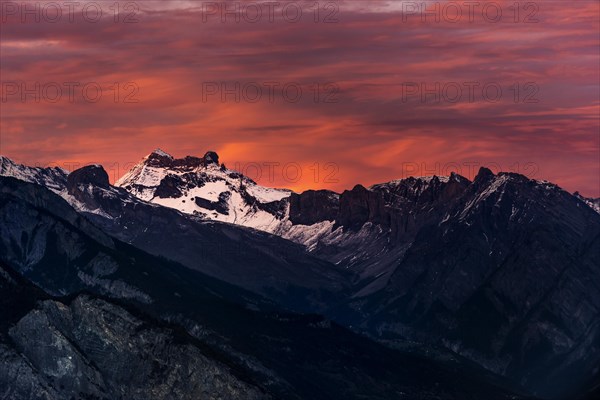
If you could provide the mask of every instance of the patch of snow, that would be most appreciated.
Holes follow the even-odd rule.
[[[191,189],[188,193],[190,197],[200,197],[210,201],[215,202],[219,200],[219,195],[223,192],[230,191],[226,181],[222,180],[217,180],[219,181],[205,183],[203,187],[195,188]]]
[[[59,191],[63,189],[66,183],[66,179],[69,172],[68,171],[58,167],[51,168],[31,167],[17,164],[8,158],[0,155],[0,176],[9,176],[27,182],[39,184],[45,186],[51,190],[55,191]]]
[[[292,190],[282,189],[277,189],[260,186],[256,184],[248,185],[246,189],[248,193],[263,203],[267,203],[275,201],[278,201],[290,196]]]

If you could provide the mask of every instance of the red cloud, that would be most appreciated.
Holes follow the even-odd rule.
[[[179,155],[203,154],[208,148],[218,150],[229,168],[256,163],[298,164],[304,173],[299,181],[282,175],[270,180],[265,174],[259,178],[263,184],[296,188],[325,187],[336,190],[393,179],[409,174],[444,173],[459,166],[467,177],[475,164],[486,164],[551,180],[572,191],[578,190],[587,195],[600,197],[598,156],[600,151],[598,5],[595,1],[575,6],[560,2],[540,2],[535,24],[522,21],[532,10],[521,10],[516,24],[508,1],[500,2],[506,22],[493,23],[477,17],[474,22],[422,21],[419,15],[404,15],[397,2],[338,2],[337,23],[323,23],[325,9],[320,11],[318,24],[310,10],[296,24],[279,17],[274,21],[222,23],[212,15],[204,24],[202,7],[196,2],[170,2],[169,9],[158,9],[160,2],[140,2],[137,24],[116,23],[110,13],[94,24],[83,21],[52,23],[23,22],[10,14],[1,26],[1,43],[3,100],[1,104],[1,153],[28,164],[101,162],[111,169],[112,179],[157,146]],[[56,83],[65,90],[57,103],[13,93],[16,84],[51,91]],[[103,98],[92,104],[79,89],[87,85],[90,92],[100,86]],[[300,86],[303,94],[293,103],[282,91],[287,84],[290,91]],[[323,177],[332,172],[318,170],[330,162],[338,167],[334,180]],[[80,83],[71,102],[64,85],[69,82]],[[206,95],[207,83],[218,86],[216,94]],[[503,91],[497,101],[489,101],[497,86]],[[472,102],[468,86],[477,83]],[[457,86],[464,90],[460,98],[454,100]],[[255,101],[257,87],[263,94]]]

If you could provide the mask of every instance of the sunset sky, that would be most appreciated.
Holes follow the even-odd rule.
[[[115,0],[94,2],[80,0],[72,11],[62,5],[60,21],[53,2],[2,2],[0,45],[2,96],[0,104],[0,154],[30,165],[57,165],[69,169],[89,163],[102,163],[114,180],[156,147],[176,156],[200,155],[214,149],[229,168],[238,167],[262,184],[302,190],[308,188],[349,189],[357,183],[368,185],[412,175],[448,174],[454,170],[471,179],[479,165],[526,174],[537,179],[545,179],[588,196],[600,197],[600,75],[599,4],[598,0],[521,2],[516,12],[513,1],[481,2],[472,13],[462,2],[426,1],[430,13],[424,21],[415,1],[336,1],[279,3],[271,6],[257,2],[148,1],[118,2],[121,13],[114,17]],[[238,6],[240,20],[221,11],[234,12]],[[99,101],[93,103],[98,84],[101,88]],[[503,14],[499,22],[493,22],[498,10]]]

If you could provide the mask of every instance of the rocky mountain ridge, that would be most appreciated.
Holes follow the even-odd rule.
[[[597,280],[600,256],[600,216],[588,199],[573,195],[548,182],[532,180],[515,173],[494,173],[483,167],[472,182],[460,176],[408,178],[367,187],[359,185],[340,194],[323,190],[300,193],[264,188],[220,166],[216,155],[179,161],[161,152],[149,156],[119,183],[122,187],[111,186],[100,167],[91,166],[68,175],[59,170],[47,171],[11,165],[2,169],[51,188],[105,232],[129,243],[260,294],[286,307],[319,312],[354,330],[392,346],[402,345],[407,339],[429,345],[442,343],[446,348],[545,397],[571,396],[576,388],[594,381],[595,367],[600,361],[599,336],[600,284]],[[258,254],[260,260],[270,260],[266,269],[241,270],[233,265],[248,265],[248,254]],[[240,211],[234,225],[218,222],[232,209]],[[289,292],[270,289],[286,287],[286,281],[296,287]],[[213,252],[223,242],[226,258]],[[232,255],[231,245],[244,247],[239,255]],[[275,273],[277,278],[251,280],[253,276],[268,277]],[[306,247],[293,246],[290,240]],[[186,205],[193,196],[193,206]]]
[[[295,314],[283,311],[269,301],[159,257],[153,256],[107,235],[87,218],[90,214],[77,213],[64,199],[41,186],[6,177],[0,177],[0,292],[1,298],[0,366],[1,398],[64,399],[184,399],[188,398],[231,399],[358,399],[362,398],[393,399],[495,399],[524,398],[487,382],[475,368],[465,377],[460,363],[437,363],[416,355],[391,350],[355,334],[320,316]],[[97,179],[100,171],[88,168],[86,173],[80,171],[77,186],[86,187],[82,177]]]

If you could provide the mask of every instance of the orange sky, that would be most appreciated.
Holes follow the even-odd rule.
[[[283,15],[284,0],[274,11],[272,23],[267,12],[255,23],[247,21],[256,16],[244,7],[258,2],[229,2],[230,11],[240,5],[240,23],[232,13],[224,23],[219,14],[224,3],[189,1],[141,1],[126,12],[135,23],[124,23],[124,12],[115,20],[111,1],[81,2],[70,21],[66,7],[59,22],[49,21],[56,16],[46,2],[37,2],[40,20],[1,0],[0,29],[0,153],[20,162],[34,165],[59,165],[69,169],[89,163],[103,163],[113,180],[157,146],[178,157],[216,150],[229,168],[237,167],[265,185],[296,189],[327,188],[340,191],[360,183],[367,185],[411,175],[447,174],[454,170],[471,179],[479,165],[523,173],[535,178],[551,180],[571,191],[578,190],[588,196],[600,196],[599,1],[585,0],[570,5],[563,2],[538,2],[538,9],[511,10],[514,0],[492,2],[503,12],[500,22],[491,23],[492,13],[474,12],[472,23],[466,14],[455,23],[446,1],[440,1],[439,23],[430,15],[425,22],[409,5],[415,2],[359,1],[321,2],[318,15],[308,2],[293,2]],[[81,10],[90,3],[104,11],[97,24],[88,21],[96,16]],[[304,11],[298,22],[291,21],[298,6]],[[99,84],[102,96],[97,102],[90,102]],[[467,83],[479,85],[470,100]],[[437,103],[431,93],[422,98],[424,88],[441,96]],[[503,93],[495,102],[490,101],[498,87]],[[463,96],[452,102],[456,88],[461,88]],[[68,82],[73,82],[73,99],[69,99]],[[296,87],[303,93],[292,103]],[[271,98],[268,85],[277,85]],[[489,89],[487,98],[480,89],[484,85]],[[222,99],[222,87],[229,90]]]

